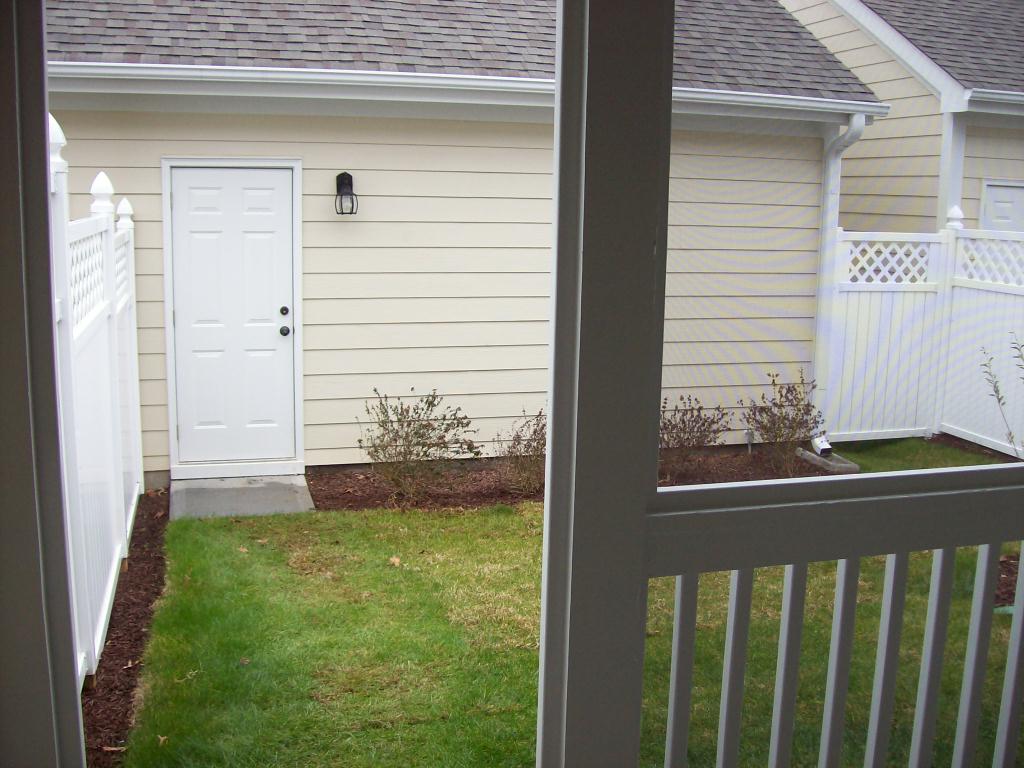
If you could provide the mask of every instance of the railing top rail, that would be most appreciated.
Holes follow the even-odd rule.
[[[874,241],[889,242],[941,243],[943,239],[943,235],[939,233],[917,233],[895,232],[857,232],[841,231],[840,240],[846,242]]]
[[[109,224],[108,220],[102,216],[92,216],[75,220],[68,223],[67,230],[69,245],[96,234],[105,231]]]
[[[1018,242],[1024,242],[1024,232],[992,230],[976,229],[964,229],[955,232],[958,239],[985,239]]]

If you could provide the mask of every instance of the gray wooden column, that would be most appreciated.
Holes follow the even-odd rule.
[[[0,643],[0,762],[12,768],[74,768],[85,765],[74,655],[61,496],[48,227],[47,129],[43,8],[42,0],[13,0],[0,6],[0,198],[6,209],[0,220],[0,381],[0,478],[4,507],[0,524],[0,614],[5,618]]]
[[[635,766],[639,749],[647,574],[644,547],[645,507],[656,486],[665,266],[673,32],[673,0],[626,3],[607,0],[561,0],[560,5],[556,136],[558,165],[553,370],[545,562],[538,764],[544,766]]]

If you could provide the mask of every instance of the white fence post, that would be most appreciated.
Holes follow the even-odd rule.
[[[114,188],[107,174],[101,171],[96,176],[89,191],[93,199],[89,210],[94,217],[104,217],[105,226],[103,235],[104,283],[104,294],[107,305],[107,330],[109,341],[109,359],[106,363],[110,372],[111,400],[111,417],[113,461],[110,470],[112,486],[120,491],[124,486],[121,471],[123,467],[121,417],[120,411],[118,335],[116,325],[117,306],[115,252],[114,242],[116,233],[115,223]],[[125,509],[111,510],[117,514],[118,527],[121,531],[121,553],[123,558],[127,553],[128,537]],[[123,491],[115,497],[123,502]]]
[[[122,424],[122,457],[123,471],[129,475],[123,481],[125,493],[124,497],[127,535],[131,535],[138,496],[143,492],[143,464],[139,383],[135,277],[134,233],[133,209],[127,198],[123,198],[117,208],[116,238],[118,258],[122,260],[123,295],[119,295],[116,312],[119,341],[119,358],[118,375]]]
[[[940,288],[936,315],[938,323],[938,343],[936,378],[933,433],[940,433],[945,403],[947,378],[950,361],[950,345],[954,292],[953,281],[957,268],[959,236],[963,229],[964,214],[959,206],[955,205],[948,210],[946,227],[943,231],[942,250],[943,279]]]
[[[59,426],[63,465],[62,470],[66,526],[72,585],[71,592],[75,631],[75,650],[79,685],[83,683],[86,674],[95,668],[97,660],[91,637],[96,608],[91,599],[90,591],[81,587],[90,583],[90,566],[87,550],[85,524],[79,491],[77,444],[75,429],[73,328],[69,259],[69,236],[68,165],[61,153],[67,141],[56,119],[49,117],[50,224],[58,387]]]

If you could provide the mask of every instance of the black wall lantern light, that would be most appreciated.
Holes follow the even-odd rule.
[[[338,215],[352,215],[358,213],[359,200],[353,189],[353,178],[351,174],[343,171],[336,176],[336,187],[335,210]]]

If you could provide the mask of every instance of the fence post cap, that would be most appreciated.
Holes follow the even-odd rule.
[[[90,193],[93,199],[90,209],[91,213],[96,214],[105,214],[112,215],[114,212],[114,206],[112,202],[114,191],[113,185],[105,172],[101,171],[96,176],[90,188]]]
[[[59,156],[62,149],[67,143],[66,137],[61,127],[52,114],[48,114],[48,140],[51,154]]]
[[[949,210],[947,214],[947,228],[954,229],[964,229],[963,222],[965,216],[960,206],[954,205]]]
[[[133,212],[133,208],[127,198],[122,198],[116,210],[118,216],[117,227],[119,230],[130,229],[134,227],[134,223],[132,220]]]

